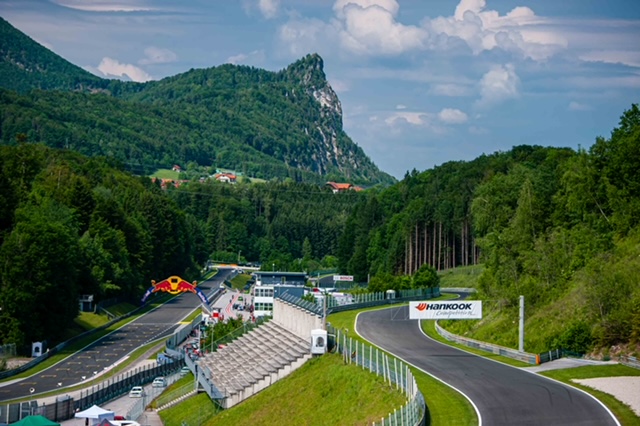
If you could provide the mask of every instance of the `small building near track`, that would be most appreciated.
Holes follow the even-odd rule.
[[[255,284],[252,290],[254,314],[256,317],[263,316],[272,316],[274,299],[277,295],[287,294],[301,298],[304,294],[305,285],[308,279],[308,275],[303,272],[285,272],[263,271],[257,271],[253,273]]]

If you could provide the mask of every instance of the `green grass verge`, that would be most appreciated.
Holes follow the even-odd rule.
[[[553,370],[542,372],[540,374],[562,382],[583,390],[594,396],[609,408],[614,414],[620,423],[624,426],[640,425],[640,417],[636,415],[630,407],[609,394],[577,383],[572,380],[577,379],[583,379],[605,377],[632,376],[640,376],[640,370],[622,365],[606,365],[604,366],[588,366],[565,369]]]
[[[345,365],[340,354],[327,354],[310,360],[292,374],[238,405],[227,410],[218,411],[206,395],[191,398],[176,406],[159,412],[165,426],[180,426],[184,420],[187,424],[248,426],[289,424],[340,425],[370,424],[381,419],[406,403],[405,396],[393,386],[389,386],[382,378],[352,364]]]
[[[474,425],[478,425],[478,418],[472,406],[462,394],[426,373],[414,367],[409,366],[415,378],[417,384],[425,399],[428,409],[431,426],[460,425],[458,426]],[[328,317],[328,321],[335,327],[341,329],[355,330],[355,318],[359,312],[382,308],[370,308],[360,310],[348,311],[332,314]],[[353,332],[349,335],[356,340],[371,344]]]
[[[438,272],[440,279],[440,287],[476,288],[478,279],[484,269],[484,265],[471,265],[473,266],[460,267]]]
[[[249,274],[238,274],[232,279],[230,281],[232,285],[232,288],[236,289],[242,292],[247,282],[251,279],[251,275]]]

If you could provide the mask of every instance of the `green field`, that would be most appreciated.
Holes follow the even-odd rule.
[[[149,177],[154,177],[160,179],[166,179],[179,180],[180,178],[180,173],[172,170],[170,169],[159,169]]]
[[[406,403],[404,395],[393,386],[389,386],[382,378],[352,364],[345,365],[341,356],[337,354],[328,354],[310,360],[292,374],[270,386],[256,395],[227,410],[220,411],[205,393],[195,396],[178,405],[159,412],[165,426],[198,425],[212,426],[217,425],[253,426],[262,425],[343,425],[370,424],[389,414]]]

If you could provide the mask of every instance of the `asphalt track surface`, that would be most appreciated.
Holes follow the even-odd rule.
[[[479,415],[481,425],[501,426],[526,425],[565,425],[596,426],[619,425],[611,413],[598,401],[582,391],[533,373],[480,357],[440,343],[428,337],[421,331],[417,320],[409,320],[408,306],[403,307],[363,312],[358,315],[356,325],[357,332],[365,339],[448,384],[464,394],[473,402]]]
[[[196,294],[186,293],[173,298],[162,306],[127,324],[49,368],[24,379],[0,387],[0,402],[30,396],[35,397],[39,394],[50,391],[76,385],[97,375],[121,361],[130,353],[136,349],[149,343],[170,336],[179,325],[179,322],[192,312],[201,303]],[[211,279],[203,282],[198,285],[207,296],[221,285],[224,279],[232,273],[232,269],[222,269]]]

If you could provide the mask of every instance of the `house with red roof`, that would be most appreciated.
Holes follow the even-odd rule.
[[[327,182],[326,185],[332,189],[333,193],[345,192],[353,188],[353,185],[349,183],[345,183]]]
[[[236,175],[229,173],[216,173],[214,177],[217,181],[222,182],[228,183],[232,183],[232,184],[236,183],[237,177]]]

